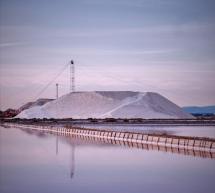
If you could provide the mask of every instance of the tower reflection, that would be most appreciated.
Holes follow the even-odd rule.
[[[71,154],[70,169],[70,178],[72,179],[74,177],[75,169],[75,144],[72,138],[71,139],[70,137],[69,142],[71,149]],[[56,155],[58,155],[59,149],[59,135],[56,135]]]
[[[70,176],[71,180],[74,176],[75,168],[75,145],[73,141],[71,141],[71,163]]]

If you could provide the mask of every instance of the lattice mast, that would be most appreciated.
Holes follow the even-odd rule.
[[[70,65],[70,92],[75,92],[75,69],[74,62],[75,61],[71,60]]]
[[[59,85],[60,84],[56,83],[56,98],[57,100],[59,95],[58,94],[58,89]]]

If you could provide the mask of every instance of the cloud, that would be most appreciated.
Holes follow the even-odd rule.
[[[67,48],[69,49],[63,49],[63,52],[66,53],[72,53],[76,55],[148,55],[165,54],[173,52],[178,50],[170,49],[156,49],[152,50],[140,49],[127,50],[125,49],[115,49],[117,50],[111,49],[89,49],[83,48],[75,49],[71,49]],[[53,49],[52,51],[60,53],[58,52],[61,50],[55,49],[57,50]]]
[[[8,47],[21,46],[26,45],[29,43],[25,42],[9,42],[5,43],[0,43],[0,48]]]
[[[162,25],[155,25],[140,27],[115,28],[91,29],[75,29],[69,28],[57,29],[56,28],[55,33],[50,33],[48,29],[43,29],[52,36],[65,37],[63,38],[70,37],[98,37],[111,36],[132,35],[138,34],[149,35],[162,34],[170,34],[179,32],[182,33],[192,33],[193,35],[198,34],[206,33],[215,31],[215,25],[212,23],[199,22],[201,23],[188,23],[179,25],[179,24],[176,25],[172,24],[166,25],[168,24]]]
[[[90,5],[111,5],[118,6],[135,7],[143,7],[152,6],[156,3],[157,6],[159,6],[175,5],[180,4],[176,1],[170,0],[164,0],[166,1],[160,0],[153,1],[149,0],[117,0],[93,0],[87,1],[89,0],[83,0],[84,3]]]

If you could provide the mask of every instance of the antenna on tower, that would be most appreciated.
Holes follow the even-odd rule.
[[[70,92],[75,92],[75,69],[74,62],[75,61],[71,60],[70,65]]]

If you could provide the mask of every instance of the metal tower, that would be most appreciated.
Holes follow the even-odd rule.
[[[70,65],[70,92],[75,92],[75,68],[73,60],[71,60]]]
[[[57,82],[56,84],[56,99],[58,99],[58,88],[59,84]]]

